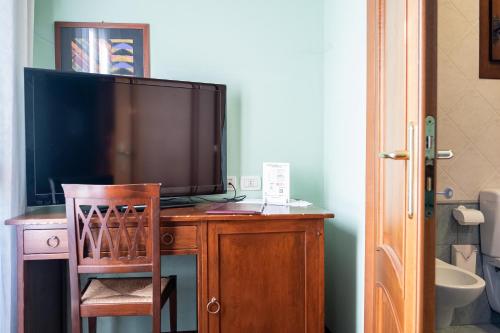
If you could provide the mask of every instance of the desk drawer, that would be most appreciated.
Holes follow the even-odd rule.
[[[161,235],[160,242],[161,240],[160,246],[162,250],[169,250],[176,249],[174,250],[187,249],[193,249],[197,248],[197,226],[177,226],[175,227],[161,227],[160,231]]]
[[[52,229],[48,230],[24,230],[24,254],[39,254],[62,253],[68,252],[68,237],[66,229]]]

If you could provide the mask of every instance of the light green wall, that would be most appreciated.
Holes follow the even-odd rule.
[[[365,162],[366,72],[366,0],[325,0],[324,21],[325,54],[324,61],[324,163],[325,173],[324,186],[325,192],[324,199],[326,208],[332,210],[336,215],[334,220],[327,221],[325,228],[326,292],[326,321],[329,328],[336,333],[363,333],[364,277]]]
[[[233,175],[260,175],[262,161],[289,161],[292,165],[292,196],[306,199],[331,209],[337,216],[326,224],[326,323],[334,333],[363,332],[364,200],[364,191],[366,36],[366,0],[253,0],[225,0],[214,2],[203,0],[152,0],[146,1],[118,0],[36,0],[34,65],[38,67],[54,68],[53,22],[57,20],[72,21],[147,22],[151,27],[151,64],[153,77],[226,83],[228,87],[228,174]],[[170,257],[162,259],[167,272],[179,275],[180,329],[195,329],[195,274],[193,257]],[[100,325],[116,333],[150,324],[148,321],[101,320]],[[261,193],[247,193],[257,197]]]
[[[261,175],[262,161],[283,161],[291,163],[292,183],[292,196],[300,197],[321,204],[323,184],[322,103],[322,49],[323,43],[322,0],[255,0],[251,1],[237,0],[208,1],[204,0],[150,0],[146,1],[124,0],[36,0],[34,65],[38,67],[54,68],[54,41],[53,22],[57,20],[68,21],[92,21],[149,23],[151,31],[151,63],[152,77],[222,83],[228,84],[228,174],[233,175]],[[257,196],[261,193],[248,193]]]
[[[92,21],[149,23],[151,31],[151,67],[152,77],[222,83],[228,85],[228,175],[261,175],[262,161],[282,161],[291,163],[292,197],[299,197],[323,205],[323,129],[323,86],[323,42],[323,0],[221,0],[217,1],[197,0],[35,0],[35,30],[34,63],[35,67],[54,68],[54,21]],[[192,258],[166,258],[163,262],[169,273],[181,274],[180,299],[180,329],[195,329],[194,280],[195,272]],[[113,320],[101,320],[99,324],[123,333],[125,327],[149,325],[149,321]],[[261,196],[258,192],[251,192],[251,196]]]

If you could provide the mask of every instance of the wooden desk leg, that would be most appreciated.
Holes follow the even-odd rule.
[[[25,329],[24,327],[25,293],[24,277],[26,268],[26,264],[24,260],[24,256],[23,231],[23,226],[18,226],[17,229],[17,312],[17,319],[18,333],[24,333]]]
[[[205,308],[208,298],[207,294],[208,290],[207,279],[208,278],[207,273],[207,223],[199,223],[199,237],[197,259],[197,290],[198,300],[197,304],[198,312],[198,333],[204,333],[208,332],[208,328],[207,313]]]

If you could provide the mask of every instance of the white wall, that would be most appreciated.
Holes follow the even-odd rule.
[[[324,71],[324,154],[325,188],[324,200],[326,207],[335,213],[335,219],[328,221],[325,229],[326,293],[326,324],[333,333],[363,332],[364,290],[364,235],[365,201],[365,165],[366,67],[366,0],[325,0],[324,17],[324,38],[325,48]]]

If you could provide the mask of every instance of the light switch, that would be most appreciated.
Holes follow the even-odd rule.
[[[243,190],[250,191],[257,191],[261,190],[261,180],[260,176],[242,176],[240,180],[241,189]]]

